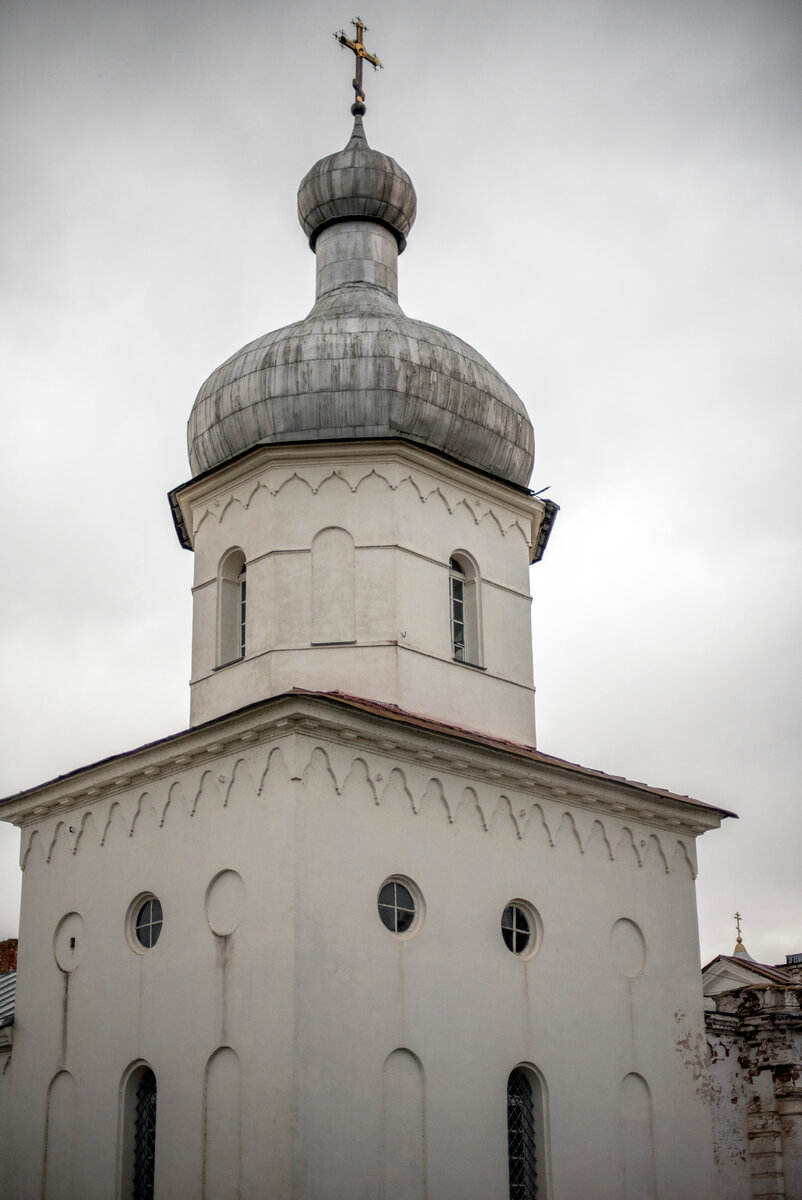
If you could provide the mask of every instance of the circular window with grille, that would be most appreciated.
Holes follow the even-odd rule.
[[[412,881],[405,877],[396,876],[388,879],[383,883],[379,891],[377,903],[379,917],[387,929],[399,938],[412,937],[420,926],[423,913],[423,901],[420,891]]]
[[[519,958],[528,959],[534,956],[539,949],[541,938],[541,921],[538,913],[528,902],[517,899],[511,901],[503,910],[501,921],[501,931],[504,942],[508,950]]]
[[[128,942],[135,951],[140,952],[153,948],[161,935],[163,924],[163,911],[161,903],[158,898],[151,894],[146,893],[137,897],[129,907],[127,919]]]

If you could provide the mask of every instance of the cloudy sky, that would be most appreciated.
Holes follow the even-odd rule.
[[[367,78],[369,140],[408,169],[419,195],[419,216],[400,266],[401,304],[409,314],[451,329],[476,346],[522,396],[535,423],[537,454],[533,484],[562,505],[550,547],[533,574],[539,748],[738,811],[740,818],[701,839],[698,889],[703,960],[733,949],[736,908],[752,955],[770,963],[802,949],[800,640],[802,203],[802,6],[795,0],[499,0],[487,3],[371,3],[366,40],[387,68]],[[0,795],[185,727],[188,716],[191,555],[178,547],[166,501],[167,490],[188,478],[184,428],[196,391],[209,372],[242,344],[309,311],[315,266],[295,217],[295,189],[309,165],[348,140],[351,64],[330,35],[357,14],[325,0],[302,3],[195,0],[6,0],[0,61],[3,167],[1,240],[3,389]],[[0,938],[17,932],[17,831],[0,826]]]

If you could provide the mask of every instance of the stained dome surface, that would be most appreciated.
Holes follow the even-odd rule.
[[[317,254],[318,298],[307,318],[267,334],[241,348],[208,377],[195,402],[188,425],[189,465],[196,476],[257,445],[309,441],[401,438],[435,450],[500,479],[525,487],[531,474],[534,452],[532,424],[518,395],[477,351],[452,333],[406,316],[397,302],[395,280],[397,254],[415,218],[415,194],[408,176],[392,159],[369,148],[358,116],[353,134],[344,150],[319,161],[305,177],[298,192],[299,219]]]

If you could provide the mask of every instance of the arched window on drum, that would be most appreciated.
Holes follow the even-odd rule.
[[[449,560],[449,592],[452,659],[477,666],[482,666],[480,616],[480,578],[476,563],[464,552],[456,550]]]
[[[247,575],[245,555],[241,549],[236,548],[227,552],[221,562],[218,577],[218,643],[217,666],[223,666],[244,658],[246,653],[246,597]]]

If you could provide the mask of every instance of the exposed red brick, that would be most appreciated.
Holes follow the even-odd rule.
[[[0,942],[0,974],[16,970],[17,966],[17,957],[18,939],[12,938]]]

